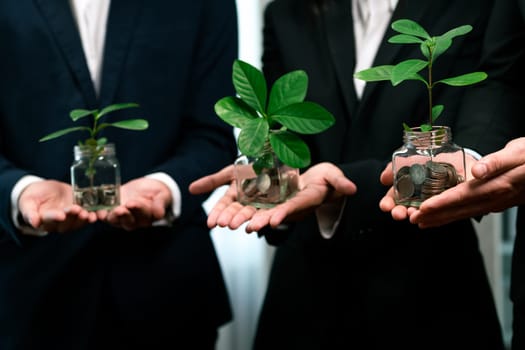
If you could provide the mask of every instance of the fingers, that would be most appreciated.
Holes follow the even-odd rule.
[[[135,226],[135,218],[131,211],[126,206],[120,205],[120,206],[113,208],[108,214],[106,218],[106,222],[113,226],[125,229],[126,230],[132,230]]]
[[[379,205],[380,209],[384,212],[389,212],[394,220],[398,221],[405,220],[412,217],[413,213],[417,211],[418,209],[414,207],[407,207],[403,205],[397,205],[394,198],[395,194],[394,193],[394,189],[391,187],[387,193],[380,201]]]
[[[410,221],[415,224],[417,224],[422,228],[434,227],[446,224],[457,220],[475,216],[489,212],[490,206],[494,206],[494,202],[490,199],[495,195],[490,186],[486,186],[481,182],[477,180],[473,180],[468,182],[459,184],[439,194],[426,199],[421,205],[418,212],[411,216]]]
[[[164,203],[162,199],[158,198],[157,201],[142,198],[140,199],[132,200],[128,201],[125,205],[121,205],[112,209],[107,215],[106,220],[108,223],[116,227],[123,228],[124,230],[131,231],[136,229],[148,227],[152,225],[154,221],[161,219],[165,216],[165,210],[163,206],[160,209],[158,202]]]
[[[335,190],[336,191],[344,195],[354,195],[357,190],[357,188],[355,184],[343,175],[337,175],[330,173],[329,173],[327,177],[327,181]]]
[[[41,218],[41,223],[38,228],[45,231],[63,233],[70,232],[79,229],[87,224],[92,223],[96,221],[96,213],[88,211],[77,205],[74,205],[63,210],[48,210],[42,213]]]
[[[261,230],[261,229],[269,224],[272,218],[275,221],[281,222],[286,216],[286,210],[282,208],[280,210],[276,210],[272,209],[268,210],[259,210],[252,218],[244,230],[248,233],[256,232]],[[280,212],[279,218],[274,218],[274,216]]]
[[[237,192],[236,187],[233,185],[231,185],[224,194],[215,205],[208,215],[207,223],[209,228],[213,228],[219,225],[217,221],[223,211],[236,201],[237,197]]]
[[[461,206],[480,205],[479,201],[483,198],[489,200],[490,191],[484,190],[476,180],[473,181],[459,184],[437,195],[431,197],[427,199],[421,204],[420,209],[423,213],[434,212],[450,208],[454,208],[459,205]]]
[[[161,195],[154,197],[151,206],[151,215],[154,220],[159,220],[165,217],[166,213],[166,203],[168,199]]]
[[[322,204],[325,197],[325,188],[321,186],[309,185],[294,196],[283,203],[276,206],[270,209],[257,211],[253,216],[246,228],[247,233],[258,231],[268,225],[275,228],[281,224],[286,220],[294,221],[303,214],[311,212],[317,208],[321,204]]]
[[[394,189],[391,187],[388,191],[386,195],[380,200],[379,206],[381,210],[385,212],[389,212],[394,208],[396,204],[394,198]]]
[[[215,173],[210,175],[205,176],[192,182],[189,187],[189,192],[196,195],[199,194],[203,194],[211,192],[221,186],[231,183],[234,178],[234,166],[230,165]]]
[[[29,224],[32,227],[36,229],[41,225],[41,218],[38,212],[38,203],[33,200],[23,200],[22,197],[18,204],[19,210],[25,223]]]
[[[253,215],[257,212],[257,208],[250,206],[244,206],[237,202],[233,202],[226,209],[221,212],[217,219],[217,225],[221,227],[228,227],[231,229],[237,229],[243,224],[251,219]]]
[[[479,160],[472,168],[472,174],[479,179],[486,179],[491,178],[511,169],[519,166],[525,164],[525,138],[522,137],[511,141],[501,150],[488,155]]]
[[[380,181],[383,185],[388,186],[392,186],[393,184],[393,172],[392,165],[393,164],[389,163],[382,172],[380,176]]]

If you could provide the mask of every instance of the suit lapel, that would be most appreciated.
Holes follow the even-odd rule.
[[[63,55],[68,66],[83,95],[86,106],[90,108],[96,105],[96,93],[89,72],[85,58],[79,33],[68,1],[60,1],[34,0],[41,12],[56,40],[58,46]]]
[[[118,102],[128,102],[126,101],[113,101],[118,86],[119,78],[122,73],[123,68],[126,57],[129,50],[130,42],[136,25],[135,24],[143,2],[142,0],[113,0],[111,4],[105,43],[102,80],[101,85],[100,98],[101,106],[105,106],[111,103]]]
[[[355,65],[355,58],[354,54],[355,50],[354,35],[351,17],[351,10],[350,1],[333,1],[332,6],[328,6],[324,12],[324,24],[327,35],[328,45],[335,69],[338,81],[342,91],[345,104],[349,115],[352,115],[355,108],[356,94],[353,82],[353,72]]]

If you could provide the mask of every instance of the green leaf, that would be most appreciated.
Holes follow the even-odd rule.
[[[148,128],[149,126],[148,121],[143,119],[128,119],[130,120],[116,121],[118,122],[109,123],[105,123],[105,125],[118,128],[132,130],[144,130]]]
[[[406,131],[410,131],[412,130],[410,126],[404,122],[402,124],[404,130]]]
[[[432,126],[428,124],[422,124],[420,127],[421,131],[426,132],[430,131],[432,130]]]
[[[443,37],[447,38],[451,40],[458,36],[464,35],[472,31],[473,27],[469,25],[464,25],[457,27],[450,30],[444,34],[440,36]]]
[[[249,156],[258,156],[261,150],[263,149],[265,141],[268,139],[269,127],[267,122],[262,118],[258,118],[246,122],[242,130],[240,131],[238,139],[238,147],[242,154]]]
[[[398,63],[392,70],[391,82],[395,86],[406,80],[422,80],[416,77],[416,73],[417,73],[428,66],[428,62],[418,59],[411,59]]]
[[[399,35],[395,35],[388,39],[389,44],[390,43],[397,44],[420,44],[424,42],[422,39],[412,35],[402,34],[397,34]]]
[[[431,39],[430,35],[426,31],[426,30],[413,20],[405,19],[399,19],[391,24],[392,29],[402,34],[405,34],[420,37],[424,39]]]
[[[424,57],[428,60],[430,59],[430,51],[434,49],[435,44],[433,40],[434,39],[429,39],[422,42],[420,46],[420,50]]]
[[[274,159],[274,155],[272,152],[268,152],[259,157],[257,157],[253,164],[253,169],[256,174],[260,174],[263,169],[269,169],[274,167],[275,165]]]
[[[444,34],[440,36],[433,37],[434,45],[433,49],[432,62],[433,62],[441,55],[449,49],[452,44],[452,39],[458,36],[467,34],[472,30],[472,26],[468,25],[463,25],[450,30]]]
[[[452,44],[452,40],[448,38],[440,37],[436,37],[435,40],[435,45],[433,51],[432,58],[432,62],[433,62],[442,54],[447,50],[449,49]]]
[[[246,121],[258,118],[254,109],[247,104],[239,98],[235,97],[225,97],[216,102],[214,108],[216,113],[223,121],[232,126],[242,129]]]
[[[103,146],[108,143],[106,142],[108,141],[107,138],[103,137],[101,139],[100,137],[97,141],[97,145],[99,146]]]
[[[254,109],[264,114],[266,105],[267,93],[267,84],[262,72],[250,64],[240,60],[235,60],[233,67],[233,83],[237,93],[240,97],[243,100]]]
[[[386,81],[386,80],[390,81],[391,79],[392,70],[394,66],[392,65],[381,65],[383,66],[378,66],[356,72],[354,75],[355,78],[369,82],[380,81]]]
[[[109,113],[119,110],[123,109],[139,107],[139,104],[135,103],[120,103],[118,104],[114,104],[106,107],[102,109],[100,113],[96,116],[96,120],[100,119],[103,116]]]
[[[93,110],[79,109],[75,109],[70,112],[70,118],[74,121],[76,121],[87,116],[94,115],[99,112],[98,111],[97,109]]]
[[[303,168],[308,166],[311,161],[311,157],[309,149],[306,143],[300,139],[297,135],[284,131],[286,132],[272,133],[269,134],[270,143],[277,157],[284,163],[294,168]]]
[[[291,130],[303,134],[313,134],[324,131],[335,123],[335,118],[331,113],[317,103],[306,101],[287,106],[277,111],[273,115],[269,116],[271,119],[281,124]]]
[[[442,113],[444,109],[444,105],[436,105],[432,107],[432,122],[436,122],[435,121]]]
[[[79,126],[77,127],[73,127],[65,129],[60,130],[49,134],[39,139],[39,142],[47,141],[64,135],[72,132],[85,130],[86,131],[90,132],[91,128],[83,126]]]
[[[465,86],[475,84],[484,80],[487,78],[487,74],[484,72],[473,72],[462,75],[458,76],[444,79],[435,82],[435,84],[442,83],[452,86]]]
[[[302,102],[305,98],[307,92],[308,82],[308,78],[307,73],[301,70],[297,70],[285,74],[275,81],[271,89],[268,107],[268,114],[271,114],[278,110],[291,104]]]

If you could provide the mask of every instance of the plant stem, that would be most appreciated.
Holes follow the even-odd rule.
[[[432,95],[433,83],[432,79],[433,79],[432,73],[433,59],[433,48],[429,46],[429,55],[428,76],[428,87],[429,109],[429,124],[432,129],[433,123],[432,111],[433,105],[433,99]]]

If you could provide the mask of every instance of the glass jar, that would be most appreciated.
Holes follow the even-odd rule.
[[[74,203],[79,205],[91,211],[102,209],[109,209],[119,205],[120,199],[120,167],[116,156],[114,144],[109,143],[104,145],[78,145],[74,146],[74,160],[70,169],[72,190],[73,188]]]
[[[299,169],[290,167],[279,160],[271,148],[268,143],[264,148],[259,157],[250,157],[242,155],[234,162],[234,174],[236,182],[238,196],[237,200],[244,205],[249,205],[259,208],[270,208],[283,202],[294,195],[298,191],[299,181]]]
[[[465,153],[463,148],[453,143],[451,129],[446,126],[435,126],[429,131],[423,131],[418,127],[405,130],[403,138],[405,144],[393,153],[392,160],[394,179],[395,200],[397,204],[407,206],[418,207],[424,200],[464,181],[466,172]]]

